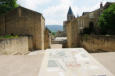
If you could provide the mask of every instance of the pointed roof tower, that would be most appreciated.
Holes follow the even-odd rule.
[[[70,5],[68,12],[67,16],[68,15],[74,15],[72,10]]]
[[[70,6],[67,14],[67,20],[69,21],[75,18],[75,17],[71,8]]]

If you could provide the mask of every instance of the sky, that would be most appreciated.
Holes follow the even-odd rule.
[[[70,6],[71,6],[72,9],[74,14],[76,17],[79,16],[84,12],[89,12],[99,8],[100,7],[100,3],[103,2],[104,5],[106,2],[115,2],[115,0],[18,0],[18,2],[17,0],[18,4],[29,9],[36,11],[40,13],[42,13],[43,17],[44,15],[45,20],[45,24],[48,25],[63,25],[63,21],[65,21],[67,17],[67,13]]]

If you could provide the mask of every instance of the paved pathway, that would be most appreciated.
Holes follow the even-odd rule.
[[[62,48],[62,44],[51,44],[51,49]]]
[[[40,68],[42,60],[44,54],[40,53],[40,54],[32,56],[0,56],[0,76],[38,76],[38,75]]]
[[[29,54],[30,55],[32,56],[23,56],[25,55],[21,56],[0,56],[0,76],[37,76],[39,75],[40,67],[41,67],[41,63],[44,57],[44,53],[39,51],[36,51]],[[115,65],[114,67],[115,63],[115,52],[112,52],[108,53],[96,53],[95,55],[95,53],[91,55],[93,56],[109,70],[115,75]]]
[[[84,49],[80,48],[75,48],[71,49],[72,48],[68,49],[52,49],[46,50],[46,52],[44,56],[44,57],[40,70],[39,76],[113,76],[112,73],[108,72],[110,71],[108,70],[101,64],[97,61],[87,52]]]
[[[90,54],[95,58],[101,63],[108,69],[115,75],[115,52],[107,52],[103,53],[96,53]]]

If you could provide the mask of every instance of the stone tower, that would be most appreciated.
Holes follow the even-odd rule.
[[[65,36],[66,36],[66,28],[67,30],[66,26],[68,23],[70,21],[74,19],[75,19],[75,17],[71,8],[70,6],[67,14],[67,20],[63,22],[63,28]]]
[[[67,21],[69,21],[75,18],[75,17],[71,8],[70,6],[67,14]]]

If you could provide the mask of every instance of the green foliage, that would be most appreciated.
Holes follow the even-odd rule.
[[[18,5],[16,2],[18,0],[0,0],[1,4],[0,5],[0,15],[6,13],[11,10],[19,6]]]
[[[7,35],[3,36],[0,36],[0,39],[9,38],[7,39],[14,38],[18,38],[18,35],[13,36],[11,35]]]
[[[52,32],[52,35],[55,36],[56,34],[56,32]]]
[[[111,6],[104,10],[99,19],[98,26],[99,24],[100,29],[102,34],[115,34],[115,4],[112,4]]]

